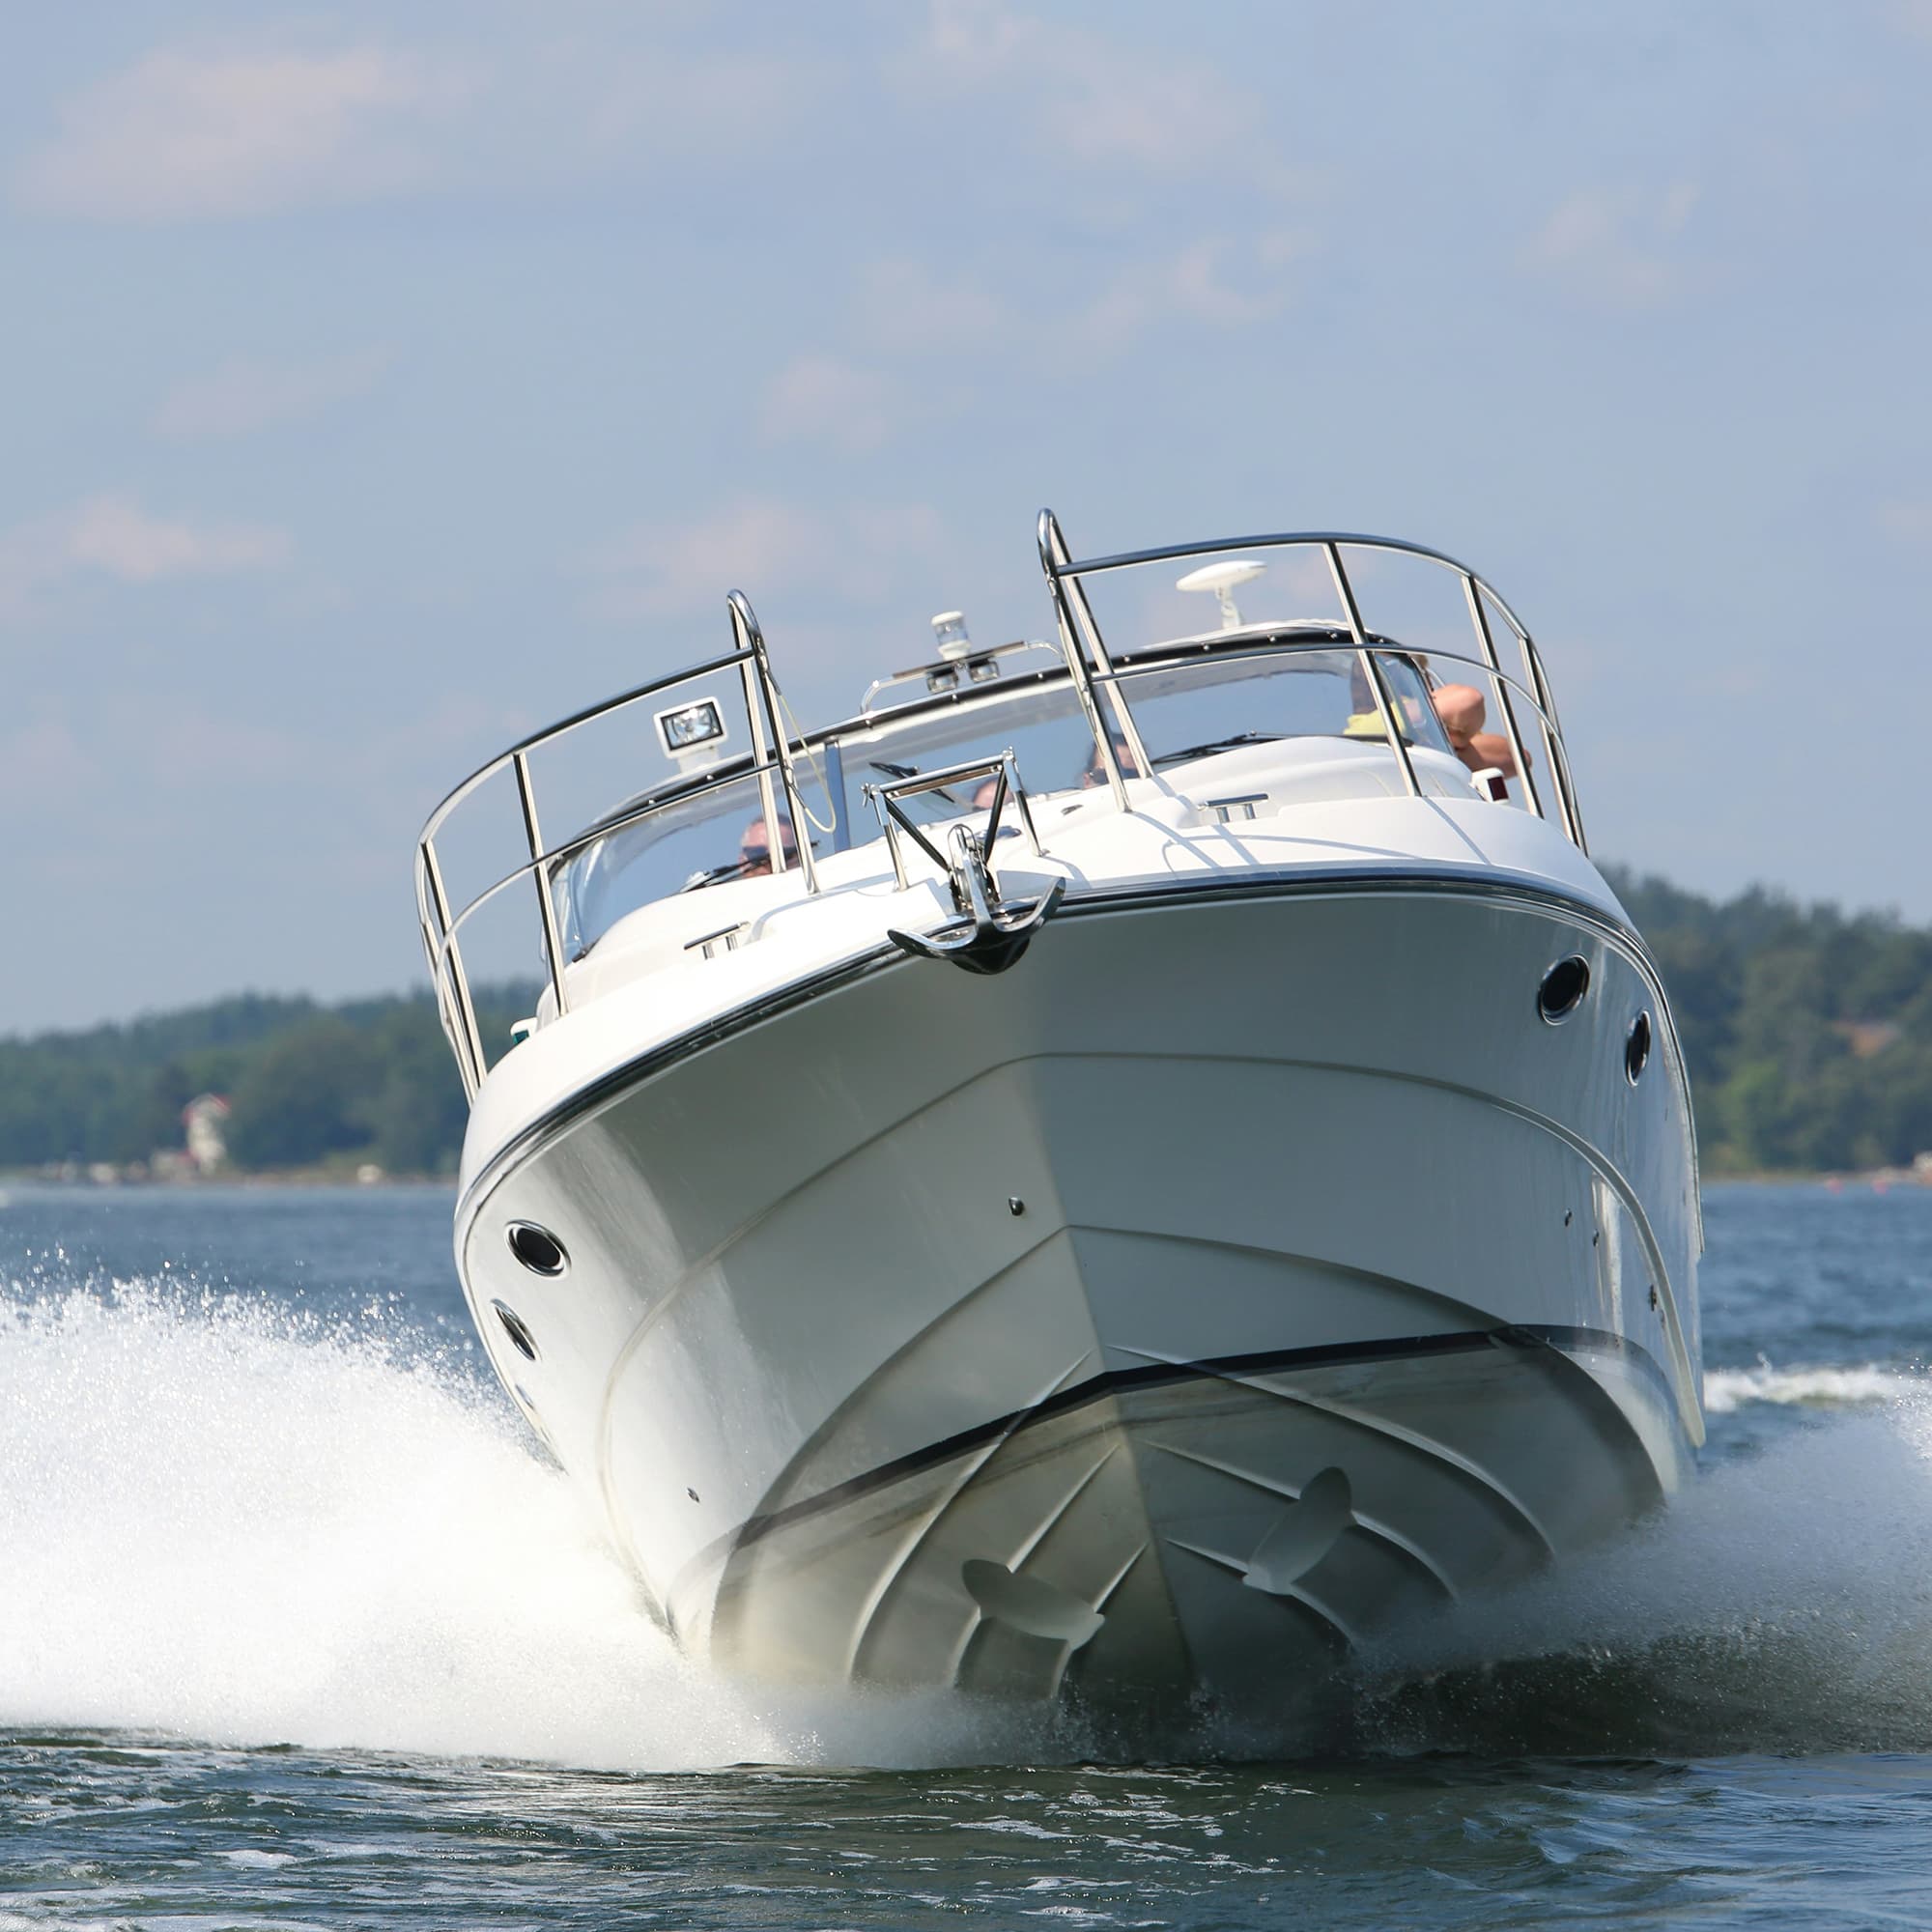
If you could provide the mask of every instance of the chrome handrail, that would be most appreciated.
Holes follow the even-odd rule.
[[[568,1011],[563,947],[552,892],[555,867],[589,845],[674,803],[755,776],[773,871],[788,870],[780,816],[781,799],[808,895],[820,891],[808,825],[791,760],[791,743],[781,723],[782,700],[770,668],[760,626],[747,597],[732,589],[726,601],[736,647],[731,651],[618,694],[524,738],[464,779],[434,809],[417,839],[416,889],[419,929],[437,993],[440,1013],[469,1096],[473,1102],[489,1065],[457,940],[462,924],[503,890],[526,876],[533,877],[539,900],[547,974],[556,1013]],[[554,848],[544,846],[530,764],[531,753],[598,720],[671,689],[735,668],[740,671],[753,742],[749,764],[737,759],[670,798],[653,798]],[[454,810],[487,782],[507,770],[513,776],[529,859],[477,894],[452,915],[434,842]]]
[[[1215,649],[1210,659],[1200,656],[1197,644],[1187,655],[1165,655],[1170,648],[1177,649],[1188,640],[1176,640],[1120,660],[1110,676],[1115,683],[1125,683],[1164,671],[1186,668],[1210,662],[1217,666],[1263,662],[1283,656],[1352,652],[1353,640],[1344,638],[1303,637],[1258,637],[1229,648]],[[1520,679],[1476,656],[1437,646],[1419,646],[1368,632],[1365,646],[1373,656],[1427,660],[1432,668],[1440,663],[1463,667],[1495,679],[1543,719],[1534,693]],[[1257,623],[1257,633],[1270,628]]]
[[[1134,551],[1059,564],[1060,574],[1080,577],[1107,573],[1142,564],[1176,560],[1264,547],[1292,548],[1332,545],[1413,555],[1471,580],[1493,601],[1519,638],[1529,635],[1504,599],[1483,577],[1448,554],[1404,540],[1354,532],[1304,531],[1251,535]],[[1057,533],[1059,525],[1050,509],[1040,511],[1041,523],[1051,522]]]
[[[1395,728],[1391,696],[1375,657],[1341,554],[1344,548],[1411,556],[1451,572],[1460,579],[1478,644],[1479,659],[1410,646],[1407,654],[1475,664],[1499,683],[1506,732],[1532,810],[1538,817],[1548,817],[1540,788],[1531,781],[1509,688],[1531,700],[1537,712],[1563,834],[1587,856],[1588,849],[1552,695],[1532,637],[1504,598],[1481,575],[1443,552],[1399,539],[1353,532],[1311,531],[1264,533],[1073,559],[1052,510],[1041,509],[1037,521],[1037,546],[1069,668],[1096,730],[1101,692],[1111,695],[1128,727],[1122,734],[1131,745],[1139,742],[1119,678],[1086,595],[1083,579],[1138,566],[1265,548],[1320,551],[1335,585],[1346,621],[1390,741],[1396,747],[1407,795],[1417,796],[1417,782],[1406,750]],[[1516,638],[1525,669],[1521,681],[1503,672],[1482,602],[1489,599]],[[1127,802],[1111,743],[1102,743],[1101,752],[1118,806],[1124,810]],[[1083,636],[1094,656],[1089,664]]]
[[[1030,795],[1020,778],[1011,747],[999,753],[881,783],[865,783],[862,795],[872,806],[887,840],[897,891],[906,891],[909,881],[898,835],[902,831],[911,837],[943,874],[949,870],[950,862],[900,809],[901,800],[950,788],[976,779],[994,781],[995,791],[988,809],[987,828],[982,842],[989,854],[999,836],[1004,806],[1010,796],[1036,858],[1044,856],[1031,810]]]
[[[505,769],[517,754],[530,753],[594,720],[662,692],[677,684],[719,673],[743,662],[744,650],[737,649],[626,691],[582,709],[513,744],[510,748],[473,771],[447,794],[433,810],[419,837],[419,842],[433,838],[446,820],[451,810],[485,781]]]
[[[1125,686],[1152,672],[1201,664],[1209,647],[1217,664],[1346,648],[1355,653],[1408,796],[1422,790],[1382,659],[1391,654],[1468,666],[1496,687],[1504,729],[1530,810],[1547,819],[1552,798],[1563,833],[1581,851],[1588,850],[1553,697],[1534,640],[1503,598],[1480,576],[1445,554],[1403,540],[1342,532],[1291,532],[1168,546],[1074,561],[1052,511],[1039,512],[1038,551],[1054,607],[1062,669],[1034,672],[1031,682],[1052,687],[1063,675],[1078,699],[1116,807],[1129,809],[1122,749],[1138,774],[1153,773]],[[436,806],[418,838],[415,872],[418,923],[442,1021],[471,1100],[490,1071],[459,939],[468,921],[526,876],[535,881],[554,1011],[567,1012],[566,962],[554,890],[563,865],[602,839],[728,784],[755,780],[773,869],[788,871],[785,830],[808,895],[822,890],[794,759],[823,753],[833,769],[843,734],[878,728],[882,717],[867,712],[815,733],[790,734],[760,627],[749,600],[734,589],[726,597],[733,649],[616,695],[526,737],[468,776]],[[1319,550],[1335,586],[1347,636],[1285,636],[1287,626],[1223,649],[1204,639],[1172,639],[1116,660],[1094,614],[1082,579],[1131,567],[1264,548]],[[735,669],[742,678],[751,752],[665,785],[555,846],[545,845],[530,755],[590,723],[681,685]],[[1405,644],[1368,629],[1344,559],[1345,548],[1414,556],[1459,577],[1475,639],[1475,654]],[[514,781],[528,858],[452,911],[435,841],[453,811],[484,784],[506,770]],[[907,873],[889,817],[899,794],[927,789],[946,774],[925,774],[916,782],[878,787],[895,878],[903,888]],[[999,773],[1001,804],[1010,792],[1037,852],[1040,844],[1009,753],[971,768]],[[1491,606],[1509,628],[1523,661],[1521,678],[1504,670],[1490,619]],[[1547,787],[1534,776],[1524,740],[1524,706],[1548,759]],[[842,796],[832,800],[841,851],[848,843]]]
[[[423,909],[425,946],[440,993],[453,985],[469,1050],[457,1045],[457,1057],[467,1084],[473,1065],[477,1086],[488,1067],[469,1001],[458,942],[462,926],[487,905],[526,878],[535,878],[544,892],[546,877],[589,846],[709,791],[754,777],[753,765],[738,759],[702,782],[641,801],[524,862],[475,894],[451,920],[431,847],[426,840],[417,887],[430,889]],[[1004,776],[1036,854],[1042,850],[1030,809],[1030,801],[1008,752],[865,789],[868,797],[891,795],[891,802],[973,777]],[[1233,650],[1215,652],[1217,665],[1263,662],[1286,656],[1319,654],[1344,648],[1328,638],[1255,639]],[[1107,679],[1114,686],[1202,663],[1200,656],[1155,654],[1115,665]],[[1425,651],[1370,637],[1365,646],[1372,659],[1389,655],[1417,656],[1490,671],[1483,660],[1440,648]],[[786,744],[786,753],[831,749],[840,729],[868,728],[873,722],[863,718]],[[1500,686],[1529,707],[1549,741],[1548,723],[1533,694],[1504,670],[1492,671]],[[901,851],[886,826],[897,888],[909,883]],[[939,870],[946,870],[945,861],[909,826]],[[432,941],[431,928],[440,923],[440,935]],[[1377,665],[1377,677],[1385,685],[1387,679]]]

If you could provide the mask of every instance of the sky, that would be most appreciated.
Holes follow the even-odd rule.
[[[1752,883],[1932,919],[1923,743],[1932,703],[1932,0],[1663,4],[1048,4],[1043,0],[340,5],[99,3],[8,10],[0,51],[0,1032],[36,1033],[255,989],[337,997],[422,982],[409,865],[421,818],[466,771],[548,719],[728,646],[724,593],[740,585],[757,607],[786,696],[808,724],[847,714],[872,677],[928,657],[930,613],[963,606],[979,639],[1048,633],[1033,518],[1050,503],[1077,554],[1295,527],[1371,530],[1435,545],[1482,570],[1535,632],[1556,691],[1595,852],[1714,893]]]

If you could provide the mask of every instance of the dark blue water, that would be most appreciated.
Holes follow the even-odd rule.
[[[1226,1727],[1188,1764],[1094,1763],[1094,1741],[1054,1721],[935,1698],[855,1700],[722,1685],[685,1667],[644,1618],[588,1520],[482,1371],[450,1269],[446,1196],[431,1191],[14,1192],[0,1198],[0,1926],[923,1926],[1056,1921],[1101,1926],[1539,1926],[1597,1918],[1621,1924],[1932,1925],[1932,1190],[1716,1189],[1705,1285],[1713,1432],[1702,1479],[1663,1520],[1564,1574],[1393,1637],[1360,1664],[1351,1732],[1321,1757]]]

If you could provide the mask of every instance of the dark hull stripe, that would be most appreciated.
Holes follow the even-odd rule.
[[[1663,1370],[1646,1349],[1614,1331],[1552,1324],[1520,1325],[1264,1350],[1186,1363],[1157,1363],[1106,1372],[1063,1390],[1032,1406],[987,1420],[843,1481],[810,1497],[751,1519],[711,1546],[712,1550],[742,1546],[995,1441],[1122,1394],[1200,1379],[1229,1381],[1287,1371],[1452,1355],[1496,1348],[1617,1355],[1651,1381],[1665,1412],[1675,1416],[1675,1398]]]

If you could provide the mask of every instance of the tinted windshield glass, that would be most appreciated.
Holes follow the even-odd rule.
[[[1126,674],[1122,686],[1144,743],[1156,769],[1236,744],[1276,738],[1306,736],[1385,741],[1384,724],[1357,651],[1351,648],[1269,653],[1259,639],[1255,650],[1231,645],[1229,654]],[[1380,650],[1376,654],[1395,703],[1404,736],[1410,742],[1445,752],[1449,747],[1417,664],[1406,654]]]
[[[1053,687],[1015,691],[895,720],[890,714],[874,724],[839,733],[846,808],[854,844],[879,836],[878,822],[862,787],[1012,751],[1023,784],[1035,795],[1094,783],[1094,742],[1078,698],[1065,681]],[[922,793],[903,802],[908,816],[925,822],[958,815],[973,809],[980,781],[973,780],[960,789]]]
[[[589,844],[565,866],[556,881],[559,924],[567,958],[581,958],[619,919],[652,901],[730,880],[766,875],[772,870],[760,790],[754,776],[747,776],[687,800],[671,804]],[[821,797],[807,789],[805,802],[822,820],[827,816]],[[795,861],[795,852],[781,811],[781,843],[788,861]],[[814,837],[814,852],[823,844]]]
[[[838,733],[830,746],[800,754],[796,767],[803,802],[822,828],[811,833],[818,858],[880,838],[880,823],[864,788],[1012,752],[1023,782],[1033,796],[1076,791],[1105,782],[1085,711],[1065,679],[887,714]],[[1126,672],[1121,684],[1156,772],[1232,745],[1295,736],[1383,741],[1383,724],[1355,649],[1271,650],[1264,636],[1181,662]],[[554,877],[565,955],[582,958],[617,921],[649,902],[772,870],[756,777],[749,775],[657,810],[585,846]],[[1384,649],[1377,653],[1408,742],[1447,750],[1424,674],[1410,655]],[[907,798],[901,808],[917,822],[936,822],[985,808],[992,781],[971,777],[955,785]],[[1117,747],[1127,777],[1139,776],[1123,741]],[[786,860],[796,859],[781,813]],[[826,787],[839,794],[835,820]],[[639,801],[607,814],[615,819]]]

